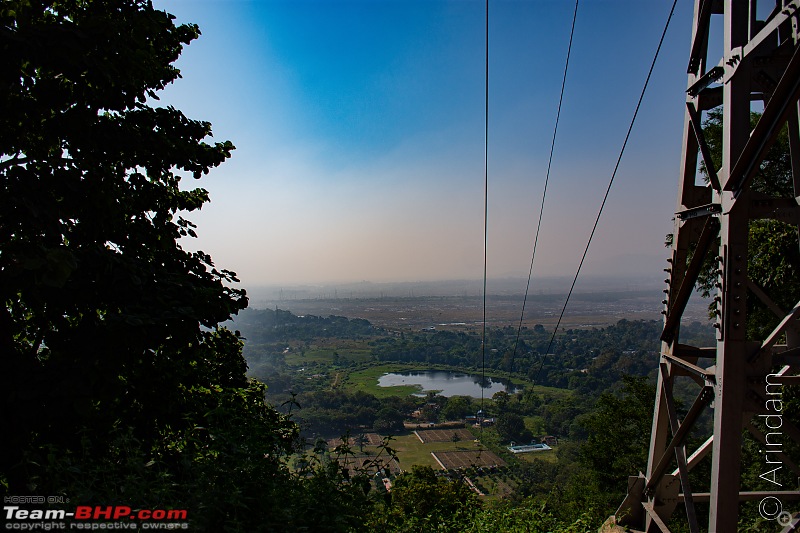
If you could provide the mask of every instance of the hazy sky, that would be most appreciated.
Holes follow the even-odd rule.
[[[159,0],[155,5],[201,27],[202,36],[185,50],[178,64],[184,77],[162,94],[162,101],[180,108],[191,118],[211,121],[216,140],[231,140],[237,147],[231,160],[198,182],[211,192],[212,202],[190,218],[199,224],[199,239],[184,246],[210,252],[218,266],[237,271],[245,286],[348,281],[404,281],[481,278],[483,271],[484,108],[484,2],[471,0],[250,1],[238,0]],[[581,0],[534,276],[574,275],[670,7],[668,0]],[[489,225],[488,269],[489,277],[527,276],[574,5],[572,0],[490,0]],[[680,1],[584,269],[586,274],[659,274],[665,265],[664,235],[671,231],[676,199],[692,2]]]

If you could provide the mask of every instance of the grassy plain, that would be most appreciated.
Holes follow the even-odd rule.
[[[332,364],[337,354],[340,360],[361,363],[370,361],[372,356],[371,349],[366,340],[336,339],[319,339],[315,343],[304,346],[297,346],[284,355],[287,365],[297,367],[312,364]]]
[[[556,452],[553,448],[552,450],[548,450],[532,452],[528,453],[517,454],[516,458],[522,461],[531,462],[535,460],[540,460],[549,463],[558,463],[558,458]]]
[[[417,386],[407,385],[391,387],[378,387],[378,380],[381,376],[387,373],[401,371],[407,371],[412,368],[401,364],[382,364],[375,366],[371,366],[365,369],[350,372],[343,383],[349,391],[363,391],[374,395],[379,398],[383,398],[391,396],[407,396],[421,392],[421,387]]]
[[[390,447],[396,450],[401,468],[404,470],[410,470],[413,465],[429,466],[437,470],[441,468],[431,454],[431,452],[442,451],[450,451],[473,450],[480,449],[480,445],[472,441],[422,443],[419,439],[412,431],[408,433],[394,437],[389,444]]]
[[[479,329],[483,318],[481,286],[477,283],[457,290],[434,284],[405,284],[405,287],[374,286],[371,291],[364,287],[347,290],[339,289],[338,294],[346,297],[334,297],[334,289],[317,293],[299,290],[284,298],[288,293],[283,289],[278,293],[262,288],[253,288],[251,301],[256,308],[279,308],[292,311],[296,314],[334,315],[363,318],[378,326],[396,330],[412,331],[425,327],[463,331]],[[657,279],[633,281],[627,278],[623,281],[599,280],[594,284],[584,277],[572,298],[561,323],[564,329],[602,327],[614,324],[622,318],[652,320],[661,320],[662,282]],[[540,323],[550,330],[557,321],[569,287],[569,279],[550,283],[538,279],[538,290],[528,296],[523,326],[531,328]],[[489,327],[518,326],[525,287],[525,280],[498,284],[496,280],[490,284],[486,305],[486,316]],[[683,317],[688,320],[705,320],[707,316],[707,302],[691,298]]]

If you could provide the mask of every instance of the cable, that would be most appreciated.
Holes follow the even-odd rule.
[[[543,356],[536,374],[533,381],[536,382],[551,348],[558,330],[586,257],[605,205],[614,180],[619,167],[641,105],[671,20],[678,0],[674,0],[657,48],[636,106],[617,160],[595,221],[567,297],[552,335],[547,349]]]
[[[579,0],[576,0],[564,70],[551,145],[550,150],[548,163],[544,185],[540,210],[538,219],[529,271],[517,333],[511,360],[511,367],[508,371],[513,372],[513,367],[520,337],[521,331],[532,274],[538,241],[547,191],[559,121],[565,89],[565,86],[571,53]]]
[[[488,135],[489,113],[489,0],[485,1],[485,75],[485,117],[484,165],[484,245],[483,278],[483,312],[481,354],[482,365],[481,386],[481,411],[484,412],[485,359],[486,349],[486,319],[487,283],[488,245]],[[479,417],[480,429],[482,434],[483,423],[482,417]]]

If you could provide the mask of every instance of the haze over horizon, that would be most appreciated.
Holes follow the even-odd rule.
[[[187,180],[186,186],[208,188],[212,203],[188,218],[198,224],[199,240],[182,242],[185,247],[210,253],[218,267],[236,271],[244,287],[371,282],[422,282],[483,277],[484,90],[484,2],[475,1],[206,1],[158,0],[156,6],[200,27],[203,36],[186,48],[178,62],[183,78],[160,94],[163,105],[174,105],[190,118],[211,121],[216,141],[230,139],[237,147],[231,159],[199,182]],[[574,276],[669,10],[670,3],[623,0],[584,0],[579,7],[570,65],[533,278]],[[574,3],[554,0],[530,1],[490,1],[490,26],[488,275],[491,279],[526,278],[540,204]],[[688,2],[680,1],[581,276],[658,277],[665,264],[664,236],[672,230],[680,152],[686,68],[692,13]]]

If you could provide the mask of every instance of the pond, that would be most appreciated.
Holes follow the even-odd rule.
[[[404,385],[418,386],[421,392],[416,395],[423,396],[430,391],[437,391],[439,395],[447,397],[454,396],[469,396],[480,399],[482,389],[484,398],[491,398],[496,392],[503,391],[513,393],[523,389],[504,379],[487,377],[485,382],[481,388],[481,376],[449,371],[416,371],[392,373],[385,374],[378,379],[378,387],[388,387]]]

